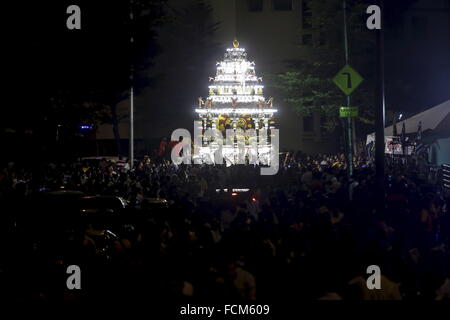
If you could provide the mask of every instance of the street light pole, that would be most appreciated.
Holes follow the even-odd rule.
[[[133,57],[134,59],[133,50],[133,44],[134,40],[133,35],[133,18],[134,20],[133,11],[133,0],[131,0],[130,3],[130,44],[131,56],[130,54],[131,59],[130,74],[130,130],[129,147],[129,151],[130,169],[132,169],[134,165],[134,88],[133,84],[134,80],[134,76]]]
[[[130,92],[130,148],[129,152],[130,154],[130,169],[132,169],[134,164],[134,90],[133,85],[131,85]]]
[[[376,31],[377,71],[375,111],[375,148],[376,184],[377,195],[376,193],[377,212],[382,212],[384,208],[385,194],[385,187],[384,183],[385,175],[385,138],[384,134],[385,120],[385,85],[384,80],[385,76],[384,67],[384,0],[377,0],[377,3],[381,10],[381,29]]]
[[[353,173],[353,142],[352,125],[352,121],[349,116],[347,119],[348,152],[347,151],[348,163],[348,168],[349,180]],[[346,0],[343,0],[343,5],[344,27],[344,35],[345,53],[345,57],[346,65],[348,65],[349,61],[348,37],[347,22],[347,9]],[[351,103],[350,95],[347,95],[347,107],[350,107]]]

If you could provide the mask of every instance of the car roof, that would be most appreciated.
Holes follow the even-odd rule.
[[[78,196],[82,197],[86,195],[84,193],[80,191],[70,190],[57,190],[55,191],[51,191],[43,193],[44,195],[57,196]]]

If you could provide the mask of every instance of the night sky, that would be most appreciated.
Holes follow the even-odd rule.
[[[128,76],[128,62],[131,58],[128,43],[129,31],[123,28],[122,22],[127,16],[127,1],[85,0],[63,1],[10,1],[2,5],[3,42],[2,73],[6,85],[2,109],[4,125],[32,126],[41,108],[45,107],[49,97],[58,90],[81,91],[95,88],[120,91]],[[387,88],[387,106],[413,112],[433,106],[450,98],[450,58],[450,39],[408,39],[401,48],[388,45],[399,42],[398,27],[404,10],[415,1],[388,1],[387,10],[388,31],[386,35],[387,45],[386,49],[387,83],[398,80],[406,81],[408,90],[404,92],[392,92]],[[183,87],[179,93],[180,101],[150,96],[146,88],[150,83],[136,81],[136,85],[143,93],[138,99],[137,113],[142,122],[138,126],[156,125],[170,118],[175,128],[192,122],[194,116],[191,110],[198,96],[207,94],[206,81],[222,53],[215,48],[200,52],[189,48],[189,43],[195,43],[196,39],[191,34],[179,48],[172,48],[172,52],[159,52],[158,39],[151,41],[149,33],[147,41],[142,42],[141,55],[166,55],[178,63],[174,65],[175,70],[164,70],[161,66],[149,65],[147,69],[155,85],[162,76],[174,86]],[[65,10],[70,3],[82,6],[82,31],[68,31],[65,24],[67,16]],[[196,65],[210,66],[210,70],[197,70],[190,66],[182,66],[185,56],[191,57],[197,53]],[[432,29],[435,25],[430,23],[428,35],[437,37],[442,33]],[[167,88],[163,95],[173,95],[173,88]],[[402,54],[397,54],[399,49],[403,49]],[[167,128],[168,135],[173,128]],[[179,35],[182,42],[184,35]]]

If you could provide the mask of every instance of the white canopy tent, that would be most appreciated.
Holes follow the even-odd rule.
[[[401,121],[397,122],[397,131],[399,135],[402,129],[403,121],[405,124],[405,133],[408,134],[417,132],[419,123],[421,120],[422,124],[422,132],[429,130],[440,130],[438,131],[449,130],[450,132],[450,127],[447,128],[447,124],[449,123],[450,119],[450,100],[434,107],[426,110],[411,117]],[[384,132],[385,136],[393,136],[393,125],[392,125],[385,128]],[[375,133],[372,133],[367,136],[366,145],[374,141],[375,141]]]

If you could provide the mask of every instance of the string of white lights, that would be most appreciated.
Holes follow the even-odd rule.
[[[258,78],[254,75],[246,75],[222,74],[218,74],[215,79],[217,81],[258,81]]]
[[[211,89],[229,90],[238,89],[242,89],[242,86],[234,85],[212,85],[208,87]],[[260,89],[264,89],[264,86],[262,85],[253,85],[249,84],[251,85],[246,85],[246,88],[254,89],[256,90]]]
[[[262,101],[260,100],[265,101],[264,97],[261,95],[213,95],[208,97],[214,102],[220,102],[225,103],[229,102],[230,103],[235,102],[240,103],[238,102],[246,103],[250,102],[254,102],[256,103]],[[232,100],[235,99],[235,101]]]
[[[273,108],[235,108],[209,108],[205,109],[196,109],[195,112],[201,115],[210,113],[211,114],[219,114],[217,115],[226,114],[264,114],[273,115],[273,114],[278,112],[278,110]]]

